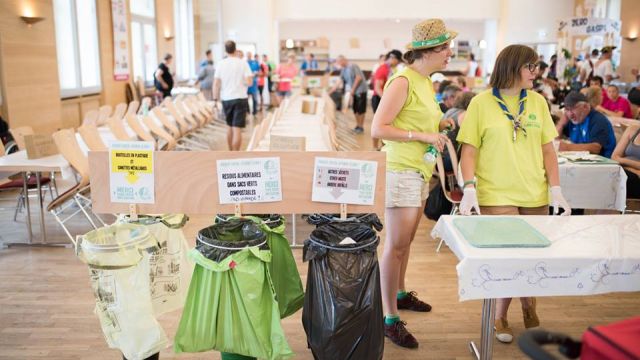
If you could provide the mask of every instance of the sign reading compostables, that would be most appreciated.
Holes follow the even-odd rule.
[[[314,177],[312,195],[312,201],[323,202],[362,205],[373,205],[375,194],[377,167],[377,162],[347,159],[315,157]]]
[[[282,200],[282,190],[280,170],[280,158],[276,157],[270,157],[268,158],[258,158],[217,160],[218,185],[220,204],[234,204],[258,202],[276,202]]]
[[[110,182],[110,198],[112,203],[140,203],[153,204],[155,201],[154,166],[153,153],[154,147],[153,143],[136,141],[131,142],[121,141],[116,141],[110,144],[109,154]]]

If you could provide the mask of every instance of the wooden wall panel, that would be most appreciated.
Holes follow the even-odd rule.
[[[633,36],[640,37],[640,1],[636,0],[621,0],[621,20],[622,24],[621,29],[622,42],[621,49],[621,63],[617,71],[620,75],[623,82],[634,82],[635,80],[631,74],[631,68],[640,68],[640,40],[630,41],[623,38]]]
[[[98,27],[100,43],[101,71],[102,89],[101,96],[102,104],[109,105],[113,107],[119,103],[126,101],[125,88],[128,81],[115,81],[113,77],[114,61],[113,56],[113,29],[111,11],[111,0],[98,0],[97,5]],[[127,19],[127,24],[129,31],[129,58],[133,61],[131,52],[132,48],[131,40],[129,4],[127,0],[126,5]],[[130,68],[130,79],[133,79],[133,67]]]
[[[3,0],[0,4],[0,32],[2,36],[0,53],[2,57],[1,61],[0,78],[2,82],[4,107],[10,127],[27,126],[32,126],[37,132],[50,133],[61,127],[61,107],[56,54],[55,30],[52,0],[33,0],[29,1]],[[34,16],[42,17],[46,19],[29,28],[19,17],[29,12]]]
[[[158,63],[162,62],[165,54],[170,52],[174,57],[174,63],[172,63],[171,70],[175,71],[175,39],[167,40],[165,38],[165,34],[170,34],[171,36],[175,36],[174,13],[173,0],[156,0],[156,23],[157,47]]]

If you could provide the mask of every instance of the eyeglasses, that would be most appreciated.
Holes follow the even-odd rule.
[[[524,67],[527,67],[530,72],[533,73],[534,73],[539,66],[539,63],[527,63],[529,64],[525,64]]]

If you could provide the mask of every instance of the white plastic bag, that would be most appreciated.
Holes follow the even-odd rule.
[[[187,242],[181,229],[174,229],[167,227],[163,222],[150,225],[146,225],[150,233],[161,244],[161,249],[149,255],[148,259],[150,280],[150,291],[154,312],[158,316],[182,308],[184,305],[194,266],[193,262],[188,259],[187,254],[189,250]]]

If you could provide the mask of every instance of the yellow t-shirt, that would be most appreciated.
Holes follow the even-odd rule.
[[[522,123],[527,132],[526,138],[521,130],[518,130],[516,142],[513,141],[513,124],[502,111],[490,89],[479,94],[472,99],[457,137],[457,141],[474,146],[477,150],[476,164],[477,190],[478,201],[481,206],[505,206],[536,207],[548,204],[548,183],[543,161],[542,145],[551,142],[557,135],[546,101],[541,95],[527,90],[527,98]],[[511,114],[517,115],[519,108],[519,96],[503,96],[502,96]]]
[[[386,89],[397,77],[405,77],[408,81],[408,95],[403,107],[397,115],[392,124],[394,127],[408,131],[432,133],[437,132],[442,113],[436,100],[432,82],[429,77],[424,77],[409,67],[407,67],[392,76],[385,85]],[[387,169],[392,171],[413,170],[421,173],[425,181],[429,181],[433,171],[433,165],[428,165],[423,161],[423,156],[427,149],[428,144],[418,141],[396,141],[384,140],[384,146],[382,150],[387,153]]]

